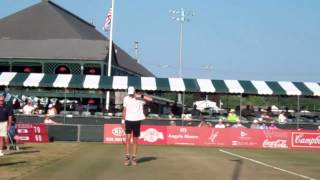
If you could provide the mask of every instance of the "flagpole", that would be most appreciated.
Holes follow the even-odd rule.
[[[113,42],[112,44],[113,40],[113,26],[114,10],[115,10],[114,7],[114,0],[112,0],[112,4],[111,9],[112,7],[112,13],[110,27],[109,44],[108,61],[108,77],[112,76],[111,75],[112,58],[112,48]],[[106,107],[105,107],[107,111],[109,110],[110,102],[110,91],[108,90],[106,94]]]

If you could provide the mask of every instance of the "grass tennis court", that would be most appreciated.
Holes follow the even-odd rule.
[[[123,145],[107,145],[100,143],[79,143],[57,142],[59,143],[39,144],[25,144],[23,150],[16,152],[12,152],[4,157],[0,157],[0,179],[9,180],[9,179],[36,180],[50,179],[51,180],[88,180],[86,179],[145,180],[172,179],[176,180],[211,179],[227,180],[246,179],[304,179],[300,177],[237,157],[221,152],[219,148],[205,147],[188,147],[166,146],[141,146],[139,154],[138,165],[127,167],[123,165]],[[231,149],[223,148],[225,151],[249,158],[312,178],[320,179],[320,151],[315,151],[268,150],[248,149]]]

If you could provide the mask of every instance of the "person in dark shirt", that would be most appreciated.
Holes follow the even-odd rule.
[[[57,100],[54,106],[55,106],[57,113],[58,114],[60,114],[62,107],[62,105],[59,100]]]
[[[191,114],[193,119],[196,118],[200,118],[201,116],[201,110],[200,112],[197,108],[197,105],[194,105],[192,110],[190,111],[190,115]]]
[[[172,107],[172,111],[171,109],[173,115],[176,116],[180,116],[181,114],[178,106],[176,102],[175,101]]]
[[[6,140],[9,128],[10,129],[11,129],[12,113],[13,115],[12,110],[10,107],[11,106],[7,106],[4,101],[4,96],[2,95],[0,95],[0,156],[2,156],[4,155],[2,151],[4,146],[4,144]]]

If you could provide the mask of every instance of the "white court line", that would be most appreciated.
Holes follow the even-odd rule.
[[[264,163],[260,161],[259,161],[249,158],[236,154],[220,149],[219,150],[219,151],[229,155],[244,159],[248,160],[255,163],[268,167],[281,171],[294,175],[298,176],[302,178],[311,180],[315,180],[317,179],[313,178],[300,174],[294,172],[279,168],[279,167],[274,166]]]

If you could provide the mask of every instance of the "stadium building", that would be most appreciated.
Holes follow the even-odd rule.
[[[44,0],[39,3],[8,16],[0,19],[0,72],[36,73],[53,74],[94,75],[106,76],[108,67],[108,46],[109,42],[107,38],[95,29],[95,26],[72,13],[60,6],[48,0]],[[10,91],[15,94],[22,94],[28,96],[55,97],[61,97],[68,96],[68,98],[81,98],[85,102],[93,98],[100,103],[104,103],[105,91],[99,90],[69,89],[67,95],[63,89],[45,88],[32,88],[14,87],[10,86]],[[114,43],[113,47],[112,68],[112,76],[146,76],[155,76],[118,46]]]

